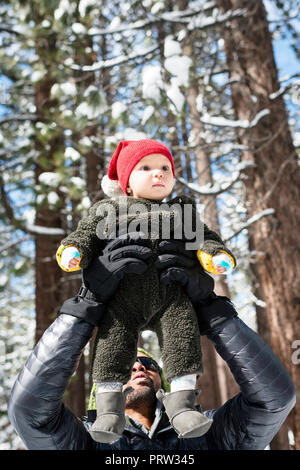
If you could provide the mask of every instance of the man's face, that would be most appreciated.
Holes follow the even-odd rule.
[[[144,400],[156,400],[156,393],[162,386],[161,382],[161,378],[159,372],[151,369],[136,361],[133,366],[130,380],[124,385],[123,390],[131,389],[127,396],[127,407],[133,406],[132,407],[136,406]],[[149,357],[141,353],[138,353],[137,357],[144,357],[148,358]]]
[[[172,166],[169,160],[166,156],[159,154],[151,154],[141,159],[132,171],[130,176],[127,190],[129,195],[138,198],[143,198],[161,201],[171,193],[174,185],[174,179],[172,170]]]

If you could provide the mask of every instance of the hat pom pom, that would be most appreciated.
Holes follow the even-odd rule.
[[[101,184],[102,189],[105,194],[109,197],[118,197],[123,195],[124,197],[124,193],[120,185],[118,180],[112,180],[107,176],[109,175],[105,175],[102,179]]]

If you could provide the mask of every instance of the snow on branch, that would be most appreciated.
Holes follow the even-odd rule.
[[[1,246],[0,251],[0,253],[3,253],[5,251],[15,247],[16,246],[25,241],[27,241],[31,238],[27,235],[19,239],[8,243],[3,246]]]
[[[282,86],[277,90],[277,91],[270,94],[269,97],[270,100],[274,100],[281,96],[283,96],[286,92],[295,87],[299,87],[300,83],[299,81],[295,81],[295,82],[287,84],[288,85]]]
[[[89,36],[99,36],[109,34],[114,34],[121,33],[125,31],[130,31],[143,29],[146,27],[162,21],[167,22],[185,23],[189,23],[191,21],[187,17],[193,17],[198,14],[211,9],[215,7],[216,5],[215,1],[208,1],[205,5],[198,9],[192,9],[180,10],[162,13],[161,15],[155,15],[148,16],[148,18],[144,20],[140,20],[130,23],[126,24],[122,24],[114,27],[110,27],[103,29],[92,27],[88,32]]]
[[[216,8],[213,12],[213,16],[207,16],[203,15],[204,12],[215,7],[217,3],[213,2],[209,2],[200,9],[193,10],[189,9],[162,13],[161,15],[151,16],[144,20],[139,20],[135,22],[102,29],[98,28],[91,28],[88,32],[88,36],[97,36],[121,33],[125,31],[141,30],[148,26],[158,23],[164,22],[186,24],[188,30],[199,29],[205,29],[225,22],[237,17],[243,17],[247,14],[247,10],[245,9],[228,10],[226,13],[222,14]]]
[[[231,189],[235,183],[239,180],[243,171],[248,168],[254,166],[254,163],[250,161],[244,161],[237,165],[237,171],[233,175],[232,179],[228,183],[228,181],[221,184],[216,183],[216,184],[209,184],[202,186],[197,185],[199,184],[193,183],[187,183],[184,179],[180,177],[176,178],[178,181],[195,193],[201,196],[216,196]]]
[[[88,33],[89,36],[101,36],[109,34],[116,34],[121,33],[125,31],[131,31],[140,29],[144,29],[145,27],[153,24],[156,20],[157,19],[151,18],[153,19],[139,20],[138,21],[131,23],[125,24],[114,27],[110,27],[102,29],[94,27],[89,30]]]
[[[201,122],[205,124],[221,127],[225,127],[238,128],[249,129],[254,128],[263,117],[270,114],[270,110],[264,109],[257,114],[252,121],[244,120],[230,120],[220,116],[210,116],[207,114],[203,115],[200,119]]]
[[[280,78],[279,81],[281,83],[285,82],[294,78],[296,78],[300,77],[300,72],[296,72],[296,73],[290,75],[286,75]]]
[[[35,235],[56,236],[65,236],[65,231],[60,228],[44,227],[31,224],[27,222],[27,223],[23,220],[17,219],[15,216],[15,212],[11,204],[4,186],[3,180],[0,173],[0,199],[3,206],[5,210],[5,214],[9,220],[10,224],[17,229],[21,230],[27,234],[35,236]]]
[[[0,25],[0,32],[6,32],[12,34],[14,34],[18,36],[22,36],[22,34],[8,25],[6,25],[2,23]]]
[[[0,119],[0,125],[5,124],[9,122],[16,121],[27,121],[25,120],[35,121],[39,119],[40,118],[36,115],[26,114],[22,115],[8,115]]]
[[[72,65],[70,66],[73,70],[88,71],[86,72],[100,70],[113,67],[113,66],[120,65],[125,62],[138,58],[147,56],[149,54],[154,52],[159,49],[159,45],[155,45],[142,50],[139,52],[135,52],[128,55],[123,55],[110,59],[104,61],[96,62],[90,66],[86,66]]]
[[[239,227],[240,228],[231,235],[225,239],[224,240],[225,244],[233,238],[240,234],[243,230],[247,229],[252,225],[257,222],[264,217],[272,215],[276,212],[273,208],[269,208],[262,211],[257,214],[256,214],[251,217]]]
[[[42,226],[27,224],[25,228],[26,232],[27,232],[33,235],[37,235],[54,236],[63,236],[65,235],[65,231],[63,229],[59,228],[55,228]]]
[[[277,19],[268,19],[268,23],[271,24],[278,24],[283,23],[285,24],[289,22],[299,18],[300,8],[299,6],[298,9],[288,16],[283,18]]]
[[[221,24],[230,20],[237,17],[244,17],[248,14],[246,9],[237,9],[235,10],[228,10],[226,13],[222,14],[218,12],[217,14],[210,17],[206,17],[201,15],[195,17],[189,22],[188,26],[188,30],[199,29],[203,29],[220,24]]]

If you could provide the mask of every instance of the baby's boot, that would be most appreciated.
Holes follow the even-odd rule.
[[[209,429],[212,423],[212,420],[208,418],[195,408],[196,398],[198,394],[198,390],[193,389],[191,390],[183,390],[167,393],[162,390],[159,390],[156,395],[158,399],[162,401],[171,424],[179,436],[179,438],[190,438],[199,437],[205,434]]]
[[[97,392],[95,397],[97,412],[97,417],[89,431],[93,439],[98,442],[106,443],[110,443],[119,439],[122,435],[125,424],[125,396],[122,391],[106,391],[104,392]]]

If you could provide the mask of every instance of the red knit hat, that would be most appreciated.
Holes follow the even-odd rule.
[[[129,141],[121,141],[118,145],[111,159],[108,170],[108,174],[102,179],[101,185],[105,194],[111,197],[115,196],[119,196],[123,194],[127,195],[126,191],[131,172],[137,163],[144,157],[151,154],[161,154],[167,157],[171,163],[173,174],[175,177],[175,172],[173,160],[171,153],[165,145],[155,140],[149,139],[141,139],[143,140]]]

